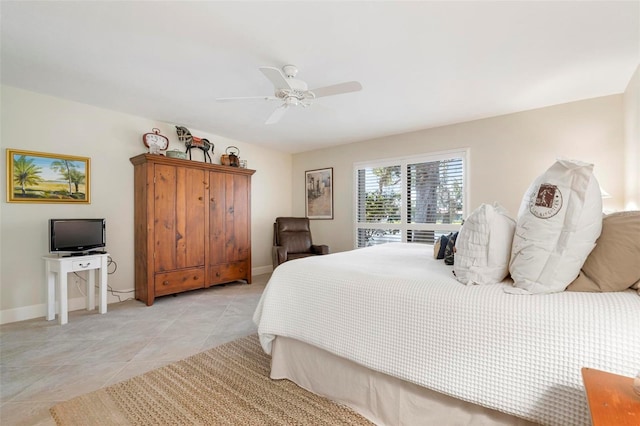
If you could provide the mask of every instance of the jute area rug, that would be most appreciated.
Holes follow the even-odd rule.
[[[83,395],[54,406],[49,410],[58,425],[304,425],[372,425],[369,421],[350,409],[304,390],[288,380],[273,380],[269,378],[270,357],[263,352],[256,334],[220,346],[111,386]]]

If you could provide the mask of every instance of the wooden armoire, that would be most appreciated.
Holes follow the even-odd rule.
[[[165,157],[160,155],[142,154],[130,159],[134,166],[135,207],[134,211],[135,231],[135,297],[150,306],[156,297],[239,280],[251,283],[251,265],[250,198],[251,180],[254,170]]]

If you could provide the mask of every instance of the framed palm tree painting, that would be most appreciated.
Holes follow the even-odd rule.
[[[7,202],[78,203],[90,204],[90,158],[84,157],[7,149]]]

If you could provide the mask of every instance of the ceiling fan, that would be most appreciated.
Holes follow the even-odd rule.
[[[254,100],[279,101],[283,103],[270,115],[264,124],[273,124],[279,121],[283,116],[288,108],[298,106],[306,107],[310,106],[313,99],[330,96],[359,91],[362,89],[362,85],[356,81],[351,81],[309,90],[307,84],[303,81],[295,78],[298,72],[297,66],[292,65],[284,65],[281,70],[277,68],[264,66],[258,69],[274,84],[274,96],[268,96],[218,98],[217,101],[249,101]]]

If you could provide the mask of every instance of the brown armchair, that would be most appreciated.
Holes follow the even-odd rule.
[[[290,260],[316,255],[322,255],[330,253],[328,245],[313,245],[311,235],[309,219],[305,217],[301,218],[291,217],[277,217],[274,226],[274,242],[272,250],[272,260],[274,269],[283,262]]]

